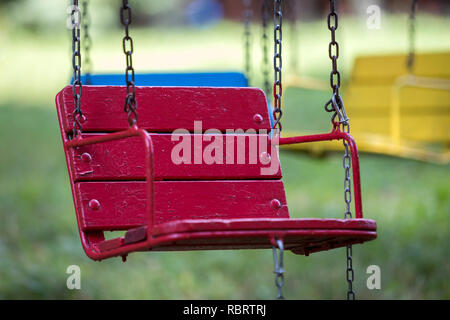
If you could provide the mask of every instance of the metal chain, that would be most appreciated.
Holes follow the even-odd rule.
[[[133,46],[133,41],[129,34],[129,26],[132,21],[132,15],[131,8],[128,3],[128,0],[122,0],[122,5],[120,9],[120,13],[121,21],[125,28],[125,35],[123,38],[123,51],[126,57],[126,64],[125,77],[127,89],[127,94],[125,99],[124,110],[127,113],[129,125],[131,126],[137,123],[137,104],[135,92],[135,73],[132,62]]]
[[[339,92],[341,81],[340,74],[337,63],[339,56],[339,45],[336,39],[336,31],[338,27],[338,15],[335,6],[335,0],[330,0],[330,11],[327,17],[327,24],[331,34],[331,40],[329,44],[328,51],[329,57],[332,63],[332,70],[330,74],[330,84],[332,91],[332,97],[325,105],[326,112],[333,112],[332,120],[333,128],[346,133],[350,133],[349,119],[346,114],[344,104]],[[346,140],[343,140],[344,150],[343,164],[344,172],[344,200],[346,205],[345,218],[352,219],[351,206],[351,160],[349,146]],[[353,287],[354,273],[352,261],[352,246],[346,246],[347,265],[346,272],[346,279],[348,284],[347,297],[348,300],[355,300],[355,294]],[[335,120],[337,116],[338,121]]]
[[[290,23],[290,33],[289,31],[290,38],[289,42],[290,54],[289,52],[290,58],[290,72],[298,74],[299,68],[299,61],[298,57],[299,49],[298,32],[299,22],[298,24],[299,17],[300,5],[300,1],[296,0],[288,0],[287,3],[287,11],[289,15],[287,17]]]
[[[352,261],[352,246],[350,245],[346,247],[347,266],[346,277],[346,278],[348,285],[347,296],[347,300],[355,300],[355,293],[353,289],[354,273]]]
[[[263,88],[265,92],[267,97],[270,97],[271,91],[271,87],[269,77],[269,63],[268,44],[269,40],[267,30],[268,32],[268,21],[270,17],[269,8],[269,0],[262,0],[261,14],[262,22],[262,66],[263,84]]]
[[[351,167],[351,159],[349,150],[349,146],[346,140],[343,140],[344,149],[345,149],[343,160],[344,176],[344,198],[346,205],[345,219],[352,219],[351,206],[351,200],[352,202],[351,193],[351,177],[350,173]],[[354,273],[352,259],[352,246],[350,245],[346,247],[346,257],[347,261],[346,278],[348,286],[347,295],[347,300],[355,300],[355,293],[353,289]],[[348,123],[343,124],[343,131],[349,133],[349,127]]]
[[[336,31],[338,27],[338,15],[335,9],[335,0],[330,0],[330,11],[327,17],[327,24],[331,34],[331,40],[328,47],[328,51],[329,57],[332,63],[332,70],[330,73],[330,84],[332,91],[332,97],[325,105],[325,110],[328,112],[334,112],[331,120],[334,126],[336,126],[336,117],[339,117],[339,124],[344,127],[348,126],[348,118],[346,114],[344,104],[342,99],[340,96],[339,91],[341,83],[341,78],[337,63],[339,56],[339,45],[336,39]],[[345,129],[349,131],[349,128]]]
[[[73,7],[71,13],[72,37],[72,58],[73,76],[72,93],[73,91],[74,106],[73,119],[74,117],[73,128],[73,137],[76,137],[81,134],[82,128],[81,122],[83,117],[83,114],[81,108],[82,86],[81,79],[81,45],[80,32],[81,16],[80,11],[78,5],[78,0],[73,0]],[[76,17],[78,14],[78,22]]]
[[[275,239],[276,245],[277,246],[273,246],[274,269],[275,277],[275,284],[278,289],[278,293],[277,298],[278,300],[284,299],[282,292],[282,290],[284,282],[284,273],[285,271],[283,267],[283,259],[284,247],[283,240],[279,239]],[[279,256],[277,253],[277,248],[279,251]]]
[[[89,77],[92,71],[92,64],[90,56],[90,50],[92,45],[92,41],[89,32],[90,21],[91,22],[89,13],[88,8],[88,0],[83,0],[82,4],[83,8],[83,31],[84,35],[83,39],[84,61],[83,63],[85,71],[86,79],[85,84],[90,84],[90,80]]]
[[[274,85],[273,89],[274,101],[274,111],[273,109],[274,123],[273,128],[281,132],[282,128],[281,122],[282,112],[282,106],[281,102],[282,94],[282,17],[282,0],[274,0],[274,56],[273,60],[274,68]]]
[[[251,21],[253,16],[252,5],[252,0],[243,0],[244,10],[243,14],[244,24],[244,68],[249,84],[251,79],[251,48],[252,50],[251,41]]]
[[[415,60],[415,23],[416,13],[418,2],[418,0],[412,0],[411,3],[411,7],[409,17],[409,54],[407,60],[407,68],[410,74],[411,72],[412,74]]]

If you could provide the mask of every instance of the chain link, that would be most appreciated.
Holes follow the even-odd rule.
[[[251,36],[251,22],[253,15],[252,4],[252,0],[243,0],[244,10],[243,14],[244,26],[244,68],[249,84],[251,80],[251,53],[252,49]]]
[[[279,239],[275,239],[276,246],[273,246],[274,269],[275,277],[275,284],[278,290],[278,292],[277,299],[282,300],[280,299],[284,299],[284,297],[282,293],[282,290],[284,282],[284,273],[285,271],[283,265],[283,259],[284,247],[283,240]],[[279,256],[277,253],[277,248],[279,252]]]
[[[92,64],[90,55],[90,51],[92,44],[92,42],[89,31],[90,22],[91,24],[90,15],[88,9],[88,0],[83,0],[82,4],[83,12],[83,31],[84,35],[83,40],[84,60],[83,63],[85,71],[86,79],[85,84],[90,84],[90,75],[92,71]]]
[[[283,20],[282,7],[282,0],[274,0],[274,55],[273,59],[274,75],[273,95],[274,97],[274,111],[273,109],[274,122],[273,129],[275,129],[277,135],[282,129],[281,121],[282,113],[282,106],[281,102],[282,94],[282,24]],[[275,284],[278,289],[278,294],[277,299],[284,299],[282,292],[284,281],[283,255],[284,251],[284,245],[282,239],[275,239],[276,244],[273,248],[273,254],[275,266]],[[279,251],[279,256],[277,256],[277,248]]]
[[[72,38],[72,56],[73,78],[72,90],[73,94],[74,104],[74,110],[73,115],[74,119],[73,126],[73,137],[76,137],[81,134],[82,128],[82,124],[83,114],[81,108],[82,87],[81,78],[81,45],[80,32],[81,16],[80,11],[78,5],[78,0],[73,0],[73,7],[71,12]],[[78,15],[78,19],[76,18]]]
[[[274,0],[274,56],[273,60],[274,68],[274,85],[273,89],[274,101],[274,111],[273,109],[274,123],[273,128],[281,132],[282,128],[281,120],[282,114],[282,106],[281,102],[282,96],[282,22],[283,18],[282,11],[282,0]]]
[[[338,68],[339,48],[339,44],[336,40],[336,32],[338,25],[339,18],[335,8],[335,0],[330,0],[330,11],[327,17],[327,26],[331,33],[331,40],[328,47],[328,54],[332,64],[332,70],[330,73],[330,84],[332,91],[332,97],[325,105],[325,110],[328,112],[334,112],[331,120],[334,126],[336,123],[336,117],[339,117],[339,124],[343,126],[348,126],[348,118],[346,114],[344,104],[342,99],[340,96],[339,91],[341,84],[341,76]]]
[[[286,2],[287,13],[286,17],[289,21],[290,25],[289,40],[289,46],[290,50],[289,55],[290,66],[289,68],[293,74],[299,74],[299,55],[298,57],[299,49],[298,33],[299,25],[298,21],[299,19],[299,15],[301,2],[297,0],[290,0]]]
[[[328,54],[332,64],[332,70],[330,73],[330,86],[332,90],[332,97],[325,105],[326,112],[333,112],[332,120],[333,128],[346,133],[350,133],[349,119],[346,114],[344,104],[339,92],[341,81],[341,77],[338,68],[339,48],[339,44],[336,39],[336,31],[338,28],[339,19],[335,5],[335,0],[330,0],[330,11],[327,17],[327,24],[331,34],[331,40],[328,47]],[[352,197],[351,194],[351,160],[349,146],[346,140],[343,140],[344,150],[343,164],[344,172],[344,199],[346,206],[345,219],[352,219],[351,206]],[[353,289],[354,273],[352,261],[352,247],[350,244],[346,249],[347,266],[346,271],[346,279],[348,284],[347,297],[348,300],[355,300],[355,293]]]
[[[349,150],[349,146],[346,140],[343,140],[344,149],[345,149],[343,160],[343,166],[345,175],[344,182],[344,198],[346,206],[345,219],[352,219],[351,206],[352,196],[351,189],[351,177],[350,173],[351,167],[351,159]],[[352,259],[352,246],[350,245],[346,247],[346,255],[347,263],[346,278],[348,286],[347,296],[347,300],[355,300],[355,293],[353,289],[354,272],[353,268]],[[348,122],[342,125],[344,132],[349,133],[349,127]]]
[[[263,84],[263,88],[265,92],[267,97],[270,97],[271,91],[271,87],[269,77],[270,68],[269,63],[268,42],[269,44],[268,29],[268,21],[270,17],[269,8],[269,0],[262,0],[261,12],[262,26],[262,37],[261,41],[262,45],[262,68]]]
[[[129,26],[132,21],[132,15],[131,8],[128,3],[128,0],[122,0],[122,5],[120,11],[121,22],[125,28],[125,35],[123,38],[123,51],[125,55],[126,59],[126,63],[125,78],[127,89],[127,94],[125,99],[124,110],[127,113],[129,125],[131,126],[137,123],[137,104],[135,92],[135,73],[132,62],[133,46],[133,41],[129,34]]]
[[[407,60],[407,68],[409,72],[409,73],[413,73],[413,69],[415,58],[415,24],[416,12],[418,4],[418,0],[412,0],[411,5],[409,17],[409,54]]]
[[[355,300],[355,293],[353,289],[354,273],[352,261],[352,246],[350,245],[346,247],[347,267],[346,273],[346,277],[348,285],[347,296],[347,300]]]

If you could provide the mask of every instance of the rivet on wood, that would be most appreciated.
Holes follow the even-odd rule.
[[[265,165],[270,163],[271,159],[271,158],[270,154],[266,152],[262,152],[260,155],[260,160],[261,164]]]
[[[88,153],[83,153],[81,156],[81,160],[86,163],[87,163],[91,162],[92,158],[92,156]]]
[[[271,199],[271,204],[270,204],[272,208],[277,210],[281,208],[281,202],[277,199],[273,199],[272,201]]]
[[[94,199],[90,200],[88,205],[90,209],[95,210],[101,209],[100,208],[100,204],[98,200]]]
[[[255,114],[253,117],[253,121],[257,124],[262,124],[263,122],[263,117],[259,114]]]

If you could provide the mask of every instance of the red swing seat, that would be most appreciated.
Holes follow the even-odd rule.
[[[144,87],[136,87],[136,98],[139,104],[139,127],[130,128],[122,111],[126,88],[117,86],[87,86],[83,87],[82,103],[84,119],[82,136],[71,140],[74,105],[71,86],[65,88],[55,97],[81,240],[86,254],[94,260],[126,255],[135,251],[268,248],[273,246],[276,238],[283,239],[285,248],[299,254],[307,254],[376,239],[376,222],[362,218],[358,157],[355,143],[349,135],[339,132],[320,135],[279,139],[281,143],[298,143],[346,138],[352,150],[355,201],[355,219],[290,219],[287,206],[280,168],[270,175],[263,174],[261,170],[270,166],[252,158],[250,148],[253,143],[265,148],[267,157],[278,162],[277,150],[269,143],[270,122],[264,91],[254,88]],[[194,149],[190,156],[192,164],[175,164],[171,159],[172,151],[183,136],[192,140],[195,148],[206,149],[213,139],[223,138],[223,164],[195,163]],[[105,231],[126,230],[124,236],[105,241]],[[245,165],[239,162],[240,147],[245,148]],[[241,129],[247,132],[220,134],[229,129]],[[201,121],[201,131],[197,132],[193,121]],[[177,128],[185,128],[185,132],[173,134]],[[209,129],[217,129],[217,132],[204,132]]]

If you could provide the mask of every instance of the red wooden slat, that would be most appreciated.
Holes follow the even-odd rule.
[[[198,231],[194,228],[185,232],[174,232],[158,235],[156,230],[147,250],[156,251],[216,250],[247,249],[261,249],[273,247],[271,239],[275,237],[282,238],[286,250],[291,250],[296,254],[308,255],[312,253],[362,243],[376,238],[376,223],[372,220],[365,220],[367,226],[372,225],[371,229],[358,229],[359,223],[342,225],[342,228],[326,228],[329,223],[329,219],[317,219],[317,228],[310,229],[299,219],[295,219],[287,229],[276,229],[278,219],[264,219],[260,224],[258,219],[251,220],[259,225],[259,229],[240,229],[244,226],[239,226],[239,221],[233,220],[225,220],[230,222],[230,226],[224,225],[223,230],[218,231],[208,230]],[[129,244],[146,239],[144,226],[128,231],[123,242],[126,243],[129,235]],[[114,243],[107,241],[101,242],[96,246],[103,252],[121,249],[123,238],[118,238],[121,240]],[[155,226],[159,230],[166,224]],[[205,225],[208,221],[202,221],[199,223]],[[321,222],[325,228],[319,228]],[[112,252],[111,256],[118,255]]]
[[[331,231],[327,237],[321,236],[315,238],[311,236],[301,240],[297,239],[295,247],[298,252],[301,245],[310,247],[321,246],[323,241],[327,242],[331,247],[333,244],[332,234],[338,235],[345,234],[344,230],[354,232],[363,231],[369,231],[376,232],[377,227],[375,220],[361,219],[322,219],[304,218],[300,219],[280,218],[256,218],[251,219],[192,219],[172,221],[156,225],[152,229],[152,235],[156,237],[186,233],[217,232],[225,231],[230,233],[234,232],[259,231],[270,231],[286,236],[286,232],[300,231],[322,233],[327,230]],[[146,237],[146,225],[128,230],[125,236],[124,244],[133,243],[143,241]],[[237,241],[228,236],[227,241],[236,245]],[[214,245],[214,241],[209,238],[206,244]],[[244,241],[249,245],[255,241],[249,240]],[[223,239],[219,243],[224,244]],[[119,241],[119,248],[121,244]]]
[[[151,231],[155,236],[160,235],[183,232],[219,231],[246,230],[297,230],[326,229],[331,230],[335,229],[366,230],[376,231],[376,224],[374,220],[360,219],[319,219],[305,218],[301,219],[279,218],[262,218],[258,219],[235,219],[231,220],[223,219],[191,220],[173,221],[157,225]]]
[[[126,244],[135,243],[143,240],[147,238],[147,228],[146,226],[142,226],[132,229],[128,230],[125,235],[124,239],[124,243]]]
[[[211,128],[220,130],[235,129],[265,129],[270,130],[270,124],[266,99],[264,92],[256,88],[223,88],[191,87],[136,87],[136,95],[138,103],[138,126],[152,132],[171,132],[176,129],[181,128],[194,132],[194,121],[202,121],[202,129],[206,130]],[[123,108],[126,91],[125,87],[115,86],[87,86],[83,87],[82,104],[82,111],[86,118],[82,130],[90,132],[110,132],[126,129],[128,125]],[[57,96],[57,106],[64,132],[72,132],[74,106],[71,86],[67,86]]]
[[[102,251],[106,251],[120,247],[124,242],[123,238],[114,238],[116,239],[107,240],[103,241],[98,244],[100,250]]]
[[[154,147],[154,179],[159,180],[238,179],[281,179],[281,171],[278,165],[278,170],[272,175],[261,174],[261,169],[270,167],[270,164],[263,164],[265,159],[261,160],[261,153],[266,152],[271,155],[270,143],[267,135],[216,135],[208,141],[202,141],[202,135],[188,135],[190,139],[190,164],[181,163],[177,164],[172,160],[172,152],[175,146],[180,145],[182,138],[171,142],[171,134],[151,134]],[[144,179],[144,147],[140,138],[132,138],[96,144],[70,149],[70,161],[75,181],[112,180],[139,180]],[[203,155],[207,147],[213,141],[219,141],[222,140],[222,164],[218,163],[206,164]],[[198,147],[200,158],[194,160],[194,150],[197,146],[201,146],[201,151]],[[259,142],[265,143],[265,147],[259,147]],[[250,151],[250,144],[255,151]],[[194,163],[201,160],[202,164]],[[238,159],[238,153],[243,156]],[[84,137],[93,135],[85,134]]]
[[[154,197],[155,201],[154,224],[158,224],[170,221],[186,219],[208,219],[215,218],[220,219],[273,217],[271,218],[288,218],[288,212],[283,183],[279,180],[231,180],[227,181],[155,181],[154,186]],[[133,182],[80,182],[75,184],[77,198],[76,205],[81,217],[82,229],[87,230],[120,230],[132,228],[145,224],[145,208],[146,204],[145,189],[145,182],[135,181]]]
[[[353,229],[349,227],[342,229],[303,229],[298,225],[289,229],[281,230],[272,229],[252,230],[195,231],[175,233],[171,233],[155,237],[149,249],[154,251],[213,250],[236,249],[259,249],[272,247],[271,239],[275,236],[283,239],[286,250],[295,250],[294,253],[307,255],[310,253],[328,250],[349,245],[361,243],[375,239],[377,235],[375,230],[365,230]]]

